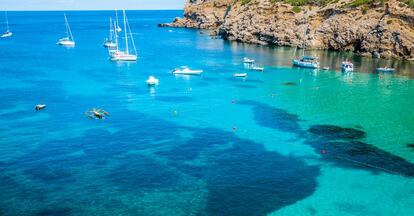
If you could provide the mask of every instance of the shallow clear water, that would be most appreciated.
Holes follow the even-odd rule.
[[[409,63],[362,58],[344,53],[314,51],[321,57],[321,65],[337,66],[346,57],[354,59],[357,72],[347,76],[335,70],[319,71],[291,68],[289,63],[294,50],[286,48],[269,48],[210,39],[207,34],[196,30],[159,28],[155,25],[181,15],[182,11],[130,11],[128,14],[140,56],[137,63],[111,63],[101,43],[107,34],[108,18],[113,12],[67,12],[77,45],[72,50],[54,45],[64,33],[62,12],[20,12],[8,13],[14,38],[0,41],[0,215],[414,215],[414,193],[414,134],[414,81],[407,76],[411,74]],[[173,76],[169,71],[182,65],[205,70],[204,75],[191,77]],[[102,121],[89,119],[82,113],[94,107],[100,107],[110,112],[111,116]],[[267,66],[265,72],[250,71],[240,62],[244,56],[255,58],[259,64]],[[376,66],[392,65],[400,70],[400,74],[370,74]],[[160,85],[149,89],[144,82],[151,74],[160,79]],[[249,72],[247,79],[231,78],[234,72]],[[47,108],[39,112],[33,111],[37,103],[47,103]]]

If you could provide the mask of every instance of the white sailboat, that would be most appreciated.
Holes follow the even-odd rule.
[[[116,25],[114,28],[111,16],[110,19],[110,25],[109,36],[106,40],[105,38],[104,45],[104,47],[109,48],[116,48],[117,44],[115,43],[114,38],[115,31]]]
[[[64,15],[65,24],[66,30],[66,37],[60,39],[57,43],[59,45],[69,47],[73,47],[75,46],[75,42],[69,25],[66,15],[65,13]]]
[[[118,19],[119,21],[118,17],[118,13],[116,9],[115,11],[116,18],[115,23],[115,27],[116,25],[115,29],[117,33],[118,31],[118,33],[122,31],[122,29],[120,27]]]
[[[115,38],[117,46],[116,45],[116,49],[114,52],[110,53],[111,59],[111,60],[116,61],[136,61],[137,59],[137,53],[134,41],[130,27],[126,16],[125,10],[123,10],[124,33],[125,41],[125,50],[123,51],[119,50],[118,36],[115,33]],[[131,54],[129,51],[128,40],[128,32],[133,46],[133,52],[135,53]]]
[[[11,37],[12,36],[12,32],[10,31],[9,26],[7,12],[5,12],[6,28],[6,30],[0,37],[3,38]]]

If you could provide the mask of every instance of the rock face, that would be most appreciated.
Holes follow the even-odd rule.
[[[172,23],[159,25],[161,26],[209,29],[215,34],[219,35],[225,39],[266,45],[271,44],[285,46],[305,46],[309,49],[326,49],[352,51],[365,56],[414,60],[414,10],[408,7],[405,3],[395,0],[387,0],[383,3],[374,3],[352,7],[348,5],[355,0],[346,0],[332,1],[325,6],[320,6],[316,4],[299,7],[294,7],[288,4],[271,0],[252,0],[248,1],[232,0],[191,0],[186,3],[184,11],[184,18],[176,18]]]

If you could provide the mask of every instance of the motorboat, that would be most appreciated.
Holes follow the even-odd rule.
[[[35,110],[38,111],[39,111],[46,108],[46,105],[44,104],[39,104],[35,106]]]
[[[307,68],[310,68],[315,69],[319,68],[319,63],[317,59],[318,59],[317,57],[303,56],[302,57],[298,59],[294,59],[292,60],[292,64],[295,66]]]
[[[354,68],[353,62],[352,64],[350,61],[343,61],[341,67],[343,72],[353,72]]]
[[[199,75],[204,71],[202,70],[192,70],[185,66],[180,67],[182,68],[178,68],[173,70],[173,74],[180,75]]]
[[[254,65],[251,69],[255,71],[264,71],[264,67],[255,66]]]
[[[73,47],[75,46],[75,42],[69,25],[66,15],[65,13],[64,16],[66,31],[66,37],[59,39],[60,40],[56,43],[59,45],[69,47]]]
[[[322,70],[329,70],[329,67],[323,67]]]
[[[234,76],[232,77],[243,77],[241,78],[247,77],[247,73],[236,73],[232,75]]]
[[[250,64],[256,63],[255,62],[255,60],[254,59],[250,59],[246,57],[243,58],[243,63]]]
[[[395,69],[393,68],[384,67],[382,68],[377,68],[376,70],[377,72],[381,72],[390,73],[395,72]]]
[[[154,86],[159,84],[159,80],[154,77],[155,76],[150,76],[146,82],[148,85],[149,86]]]

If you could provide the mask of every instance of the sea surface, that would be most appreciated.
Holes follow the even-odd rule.
[[[12,38],[0,39],[0,216],[26,215],[57,216],[100,215],[223,215],[227,216],[284,215],[362,215],[366,216],[397,215],[414,215],[414,96],[413,63],[365,58],[346,53],[322,51],[308,52],[320,57],[322,66],[331,67],[326,71],[292,68],[290,61],[296,49],[250,45],[209,38],[208,32],[190,29],[157,28],[157,24],[168,22],[181,15],[182,11],[127,11],[139,55],[138,62],[120,63],[110,61],[102,43],[108,33],[109,17],[114,15],[113,11],[90,12],[67,11],[67,15],[76,43],[76,48],[59,47],[54,43],[65,34],[63,12],[9,12],[10,27],[14,34]],[[171,70],[182,65],[205,70],[201,76],[173,76]],[[84,113],[93,108],[102,108],[111,114],[103,120],[89,119]],[[264,72],[251,71],[241,61],[243,57],[255,58],[258,65],[266,66]],[[350,75],[339,72],[340,63],[347,58],[355,63],[356,71]],[[395,66],[396,74],[374,74],[375,67]],[[151,74],[161,81],[155,88],[148,88],[145,82]],[[233,78],[232,73],[247,72],[248,78]],[[36,104],[46,104],[48,108],[37,112],[33,109]]]

